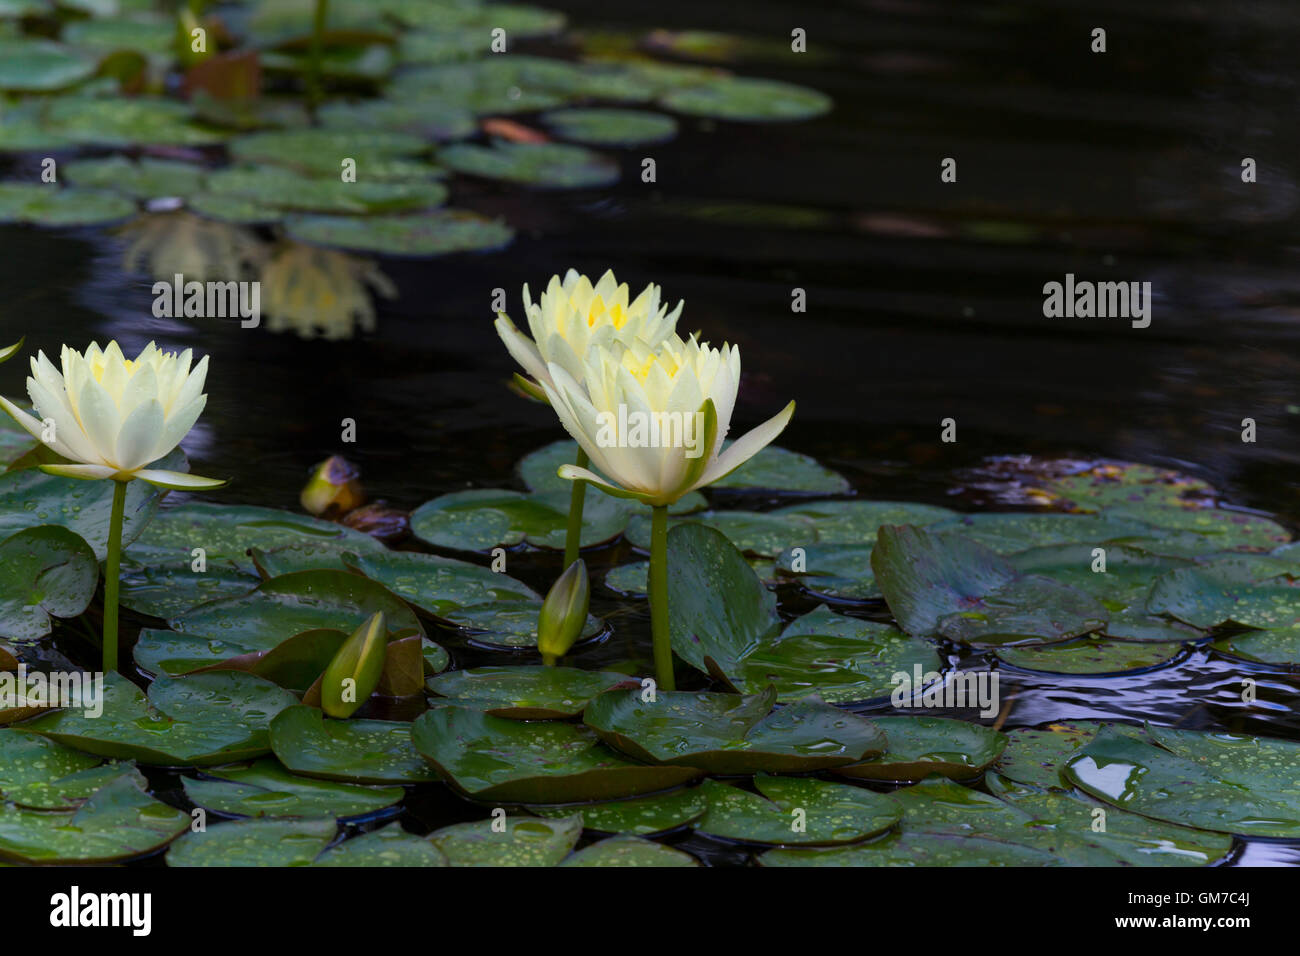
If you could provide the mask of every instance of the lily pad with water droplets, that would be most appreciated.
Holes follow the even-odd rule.
[[[292,573],[266,581],[247,594],[204,604],[172,620],[170,625],[181,633],[237,644],[249,650],[269,650],[295,634],[322,628],[353,632],[376,612],[383,612],[390,632],[413,631],[423,637],[424,631],[419,620],[406,604],[381,585],[362,576],[343,571],[314,570]]]
[[[369,129],[402,133],[439,141],[457,140],[472,135],[478,128],[473,112],[464,108],[427,98],[409,100],[371,99],[349,102],[337,101],[323,105],[316,114],[324,127],[351,130]]]
[[[1128,642],[1108,638],[1086,637],[1065,642],[1038,647],[1007,647],[998,649],[997,657],[1006,664],[1025,670],[1059,674],[1101,675],[1134,672],[1164,666],[1184,652],[1184,644],[1178,643]]]
[[[653,701],[643,701],[640,689],[608,692],[593,700],[586,709],[583,721],[611,746],[644,762],[695,767],[713,774],[739,774],[759,772],[809,772],[844,766],[882,753],[884,737],[873,722],[814,700],[801,701],[772,711],[777,696],[774,687],[753,696],[713,693],[659,692]]]
[[[735,121],[790,121],[814,118],[830,110],[832,101],[827,95],[809,88],[779,81],[733,77],[726,77],[710,82],[669,91],[658,99],[662,106],[685,114]]]
[[[439,867],[449,865],[446,856],[427,839],[404,832],[400,823],[395,823],[358,836],[331,847],[321,854],[312,865],[331,867]]]
[[[707,526],[721,532],[741,551],[748,555],[774,557],[791,546],[816,539],[817,533],[811,523],[801,516],[789,516],[776,512],[768,513],[738,510],[708,510],[669,520],[670,529],[680,524],[693,523]],[[631,544],[644,551],[650,551],[651,522],[649,515],[637,514],[628,523],[626,537]]]
[[[585,828],[591,831],[649,836],[664,833],[684,826],[700,818],[708,807],[707,799],[699,787],[685,787],[666,793],[626,800],[577,806],[569,805],[558,807],[534,807],[532,812],[547,818],[581,814]]]
[[[993,768],[1000,774],[1013,781],[1039,788],[1063,788],[1060,776],[1060,768],[1069,757],[1093,740],[1103,726],[1111,726],[1116,733],[1142,736],[1141,728],[1129,728],[1122,725],[1109,725],[1091,721],[1053,723],[1042,729],[1018,728],[1006,732],[1007,746]]]
[[[838,500],[787,506],[769,514],[794,521],[807,521],[815,530],[815,540],[820,543],[835,543],[865,545],[875,542],[880,527],[887,525],[907,524],[919,527],[929,526],[951,519],[953,512],[937,506],[907,502],[852,500]]]
[[[309,865],[320,855],[337,833],[334,819],[297,820],[249,819],[212,825],[201,831],[187,833],[169,848],[166,859],[167,865],[173,867],[225,866],[252,867],[284,867]]]
[[[794,846],[830,846],[854,843],[888,830],[901,818],[902,808],[892,797],[855,786],[828,782],[809,777],[778,777],[759,774],[754,781],[759,795],[710,779],[699,786],[709,801],[708,811],[696,824],[697,830],[711,836],[748,843]]]
[[[57,525],[48,525],[21,530],[0,542],[0,637],[18,641],[35,641],[50,633],[53,618],[73,618],[85,611],[94,596],[99,578],[98,564],[89,546],[75,533]]]
[[[671,140],[676,136],[678,128],[676,120],[670,116],[648,111],[604,108],[572,108],[549,111],[541,116],[541,121],[560,138],[574,142],[593,146],[616,147],[629,147],[661,143]]]
[[[982,513],[962,514],[930,527],[930,531],[963,536],[1002,556],[1030,549],[1084,542],[1097,546],[1113,541],[1133,543],[1152,533],[1151,526],[1137,519],[1113,516],[1109,513],[1092,514],[1036,513]]]
[[[465,707],[442,706],[422,714],[412,725],[413,744],[444,780],[467,797],[484,802],[541,803],[618,799],[673,788],[700,776],[700,771],[692,767],[643,765],[627,759],[603,745],[593,730],[581,725],[555,721],[524,722],[495,717]]]
[[[313,175],[339,177],[344,158],[356,162],[357,183],[412,178],[408,158],[427,152],[427,144],[419,137],[404,133],[373,130],[316,129],[276,130],[257,132],[235,138],[227,145],[232,159],[247,163],[264,163],[290,167]]]
[[[1295,768],[1300,757],[1300,742],[1205,732],[1167,730],[1148,725],[1147,730],[1154,744],[1106,730],[1066,762],[1061,779],[1108,803],[1137,814],[1186,826],[1246,836],[1292,839],[1300,837],[1300,790],[1295,783]]]
[[[470,562],[417,552],[377,551],[346,558],[352,569],[385,586],[414,607],[434,617],[440,617],[452,610],[499,601],[541,601],[541,596],[527,585],[507,575]]]
[[[671,641],[674,652],[701,672],[717,676],[737,673],[742,660],[765,640],[778,633],[780,625],[774,596],[764,587],[737,548],[718,530],[689,522],[670,529],[667,536],[667,570]],[[718,593],[727,595],[727,601],[715,600]]]
[[[207,766],[258,757],[270,750],[266,728],[278,713],[297,702],[293,695],[274,684],[251,675],[235,672],[218,672],[175,679],[160,677],[152,683],[146,696],[118,673],[104,676],[102,715],[71,708],[44,715],[23,725],[25,729],[75,749],[105,757],[135,760],[141,764],[167,766]]]
[[[779,635],[763,640],[740,661],[736,671],[727,675],[737,688],[755,694],[770,684],[776,688],[782,703],[815,694],[832,705],[890,697],[898,685],[892,678],[901,671],[911,676],[918,666],[923,674],[941,671],[943,663],[932,645],[885,624],[849,617],[821,607],[790,622]]]
[[[412,746],[410,737],[411,723],[357,719],[337,720],[325,718],[319,709],[297,705],[287,709],[273,721],[270,730],[270,745],[279,761],[292,772],[322,779],[365,784],[397,784],[426,782],[437,778]]]
[[[462,629],[468,642],[481,646],[510,649],[533,648],[537,647],[540,602],[511,600],[471,606],[445,612],[442,618],[448,623]],[[600,621],[589,615],[578,640],[586,640],[598,634],[602,628]]]
[[[1228,559],[1200,566],[1176,569],[1159,578],[1152,587],[1147,603],[1147,611],[1157,614],[1167,614],[1197,628],[1208,628],[1230,622],[1263,629],[1286,628],[1300,625],[1300,582],[1285,573],[1280,574],[1270,561],[1245,563]]]
[[[403,257],[429,257],[463,252],[494,251],[505,247],[514,239],[514,230],[504,222],[461,210],[436,210],[432,212],[401,215],[371,215],[363,217],[328,215],[289,216],[283,225],[290,236],[305,243],[366,253]]]
[[[178,100],[146,97],[118,97],[64,96],[50,101],[43,114],[41,122],[46,129],[78,145],[126,148],[142,146],[205,146],[221,142],[225,134],[193,122],[193,107]]]
[[[538,546],[563,549],[568,517],[568,492],[546,492],[529,494],[503,489],[474,489],[444,495],[423,504],[411,514],[411,528],[416,536],[432,545],[466,551],[485,551],[498,546],[509,547],[525,542]],[[630,511],[617,499],[593,495],[588,498],[580,540],[583,547],[610,541],[624,530]]]
[[[72,810],[80,806],[101,787],[121,776],[129,776],[142,790],[147,783],[131,763],[105,762],[99,757],[66,747],[36,734],[17,728],[0,729],[0,802],[37,810]]]
[[[1300,625],[1282,628],[1250,631],[1219,639],[1211,645],[1215,650],[1227,655],[1255,662],[1273,665],[1293,667],[1300,664]]]
[[[640,837],[623,835],[611,837],[583,848],[564,860],[560,865],[566,867],[690,867],[700,865],[693,857],[686,853]]]
[[[191,826],[191,816],[150,797],[130,774],[116,777],[97,790],[76,810],[32,810],[9,804],[0,805],[0,860],[8,859],[26,863],[55,864],[81,864],[117,862],[150,853],[166,845]]]
[[[555,143],[523,143],[496,141],[490,147],[474,144],[454,144],[443,149],[439,154],[439,161],[460,173],[523,185],[555,189],[600,187],[610,185],[620,179],[619,165],[605,156],[582,147]]]
[[[399,787],[378,788],[308,778],[288,773],[275,759],[265,758],[252,764],[214,768],[202,779],[186,777],[183,782],[186,797],[197,806],[223,814],[247,817],[299,818],[352,817],[370,814],[395,804],[403,798],[405,791]]]
[[[871,557],[875,541],[864,545],[846,544],[813,544],[785,549],[775,562],[780,580],[794,580],[803,589],[818,598],[839,601],[868,601],[883,597],[871,568]]]
[[[611,689],[639,683],[625,674],[580,670],[573,667],[521,666],[491,666],[455,671],[431,678],[425,684],[429,691],[459,706],[472,707],[494,716],[525,720],[562,719],[577,716],[593,698]]]
[[[556,866],[567,857],[582,835],[582,818],[577,815],[554,820],[525,816],[507,816],[504,829],[498,830],[496,820],[457,824],[439,829],[428,837],[429,841],[444,854],[451,866]]]
[[[178,552],[191,560],[194,547],[203,548],[207,565],[223,560],[250,574],[257,574],[255,564],[246,552],[253,547],[266,551],[289,546],[309,546],[336,548],[341,551],[362,552],[383,549],[383,545],[370,536],[341,525],[277,509],[243,505],[233,506],[190,501],[182,506],[161,510],[140,538],[138,546],[144,553]],[[157,562],[143,554],[137,563],[148,565]],[[143,483],[134,481],[130,487]]]
[[[346,182],[337,177],[310,177],[284,168],[265,165],[227,168],[213,173],[208,177],[207,189],[211,195],[241,199],[292,212],[313,212],[364,215],[426,209],[442,205],[447,195],[447,188],[438,181],[404,182],[371,182],[360,178],[355,182]]]
[[[120,597],[123,606],[142,614],[164,619],[178,617],[199,605],[210,601],[246,595],[259,585],[260,578],[220,563],[211,565],[201,572],[194,572],[192,560],[185,552],[165,553],[159,563],[134,567],[128,551],[128,560],[123,563]]]
[[[1046,850],[973,834],[937,833],[906,830],[887,834],[878,840],[849,846],[824,849],[773,849],[763,854],[758,861],[764,867],[880,867],[884,866],[933,867],[1035,867],[1062,866],[1064,862]]]
[[[944,718],[916,716],[877,717],[874,722],[885,733],[887,740],[886,752],[878,758],[836,769],[836,773],[858,779],[889,781],[918,781],[932,774],[939,774],[959,781],[976,778],[1000,756],[1007,743],[1006,737],[997,731],[969,722]]]

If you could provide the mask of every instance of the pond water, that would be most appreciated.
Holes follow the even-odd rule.
[[[29,350],[116,337],[128,352],[151,340],[212,355],[208,410],[185,446],[197,473],[234,478],[215,500],[294,507],[309,465],[335,452],[358,463],[369,493],[404,509],[466,486],[512,485],[519,456],[560,436],[551,413],[505,392],[514,367],[491,326],[491,291],[503,287],[517,316],[520,289],[573,266],[593,274],[609,267],[635,288],[650,280],[686,303],[686,325],[740,345],[745,368],[735,427],[746,429],[797,398],[796,418],[780,441],[845,474],[862,497],[1008,508],[984,487],[990,455],[1108,457],[1171,467],[1206,479],[1236,505],[1270,514],[1294,530],[1300,520],[1300,270],[1296,270],[1297,128],[1292,118],[1300,71],[1293,55],[1300,13],[1293,4],[1092,3],[863,0],[810,6],[754,0],[737,23],[734,3],[715,0],[614,5],[586,0],[549,0],[585,31],[642,33],[665,26],[783,37],[803,26],[812,52],[800,63],[758,54],[726,65],[826,91],[836,104],[829,116],[799,124],[745,125],[686,120],[676,141],[623,154],[623,181],[605,190],[544,192],[455,180],[454,204],[510,219],[520,234],[503,252],[381,262],[401,296],[380,306],[377,330],[347,342],[307,341],[219,321],[154,319],[149,281],[122,273],[120,244],[99,230],[53,232],[0,226],[0,343],[26,333]],[[1261,667],[1257,703],[1240,703],[1241,668],[1198,649],[1158,672],[1121,678],[1005,677],[1006,728],[1055,720],[1109,718],[1300,739],[1300,677]],[[1153,299],[1151,327],[1135,329],[1122,319],[1045,319],[1042,286],[1069,273],[1093,280],[1150,281]],[[478,814],[439,788],[423,788],[406,812],[428,828]],[[1245,861],[1300,864],[1295,847],[1252,840]],[[614,640],[576,655],[584,668],[628,657],[627,648]],[[555,563],[525,558],[512,572],[543,588]],[[25,362],[0,367],[0,394],[22,394]],[[745,858],[695,836],[689,847],[722,863]],[[642,619],[645,614],[602,594],[593,611]],[[641,152],[656,157],[658,182],[644,185],[635,173]],[[1108,29],[1109,53],[1089,54],[1087,33],[1098,24]],[[500,659],[450,642],[458,666]],[[958,183],[939,183],[942,158],[958,159]],[[1240,182],[1244,156],[1258,160],[1259,182]],[[357,420],[357,444],[340,443],[341,419]],[[600,568],[627,554],[621,545],[594,556]],[[956,419],[957,442],[940,442],[942,419]],[[806,291],[807,312],[791,314],[792,289]],[[1242,419],[1256,420],[1258,441],[1241,441]]]

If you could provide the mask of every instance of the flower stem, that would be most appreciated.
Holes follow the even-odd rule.
[[[656,679],[659,689],[670,691],[675,690],[672,652],[669,627],[667,581],[667,506],[654,506],[652,513],[650,562],[648,582]]]
[[[564,566],[567,569],[579,558],[580,543],[587,483],[583,481],[573,481],[571,491],[571,498],[566,535]],[[574,464],[580,468],[587,468],[590,458],[580,446]]]
[[[321,65],[323,38],[327,17],[328,0],[316,0],[308,66],[307,83],[310,104],[314,110],[322,98]]]
[[[104,673],[117,672],[118,642],[118,610],[121,546],[127,482],[115,481],[105,571],[105,596],[102,652]]]

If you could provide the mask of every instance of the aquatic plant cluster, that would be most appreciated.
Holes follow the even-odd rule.
[[[608,152],[662,143],[678,135],[678,120],[787,121],[819,115],[830,107],[824,94],[791,84],[734,75],[723,68],[657,60],[646,49],[594,43],[584,50],[561,45],[565,16],[542,8],[461,0],[329,0],[318,19],[316,0],[259,0],[247,4],[163,3],[156,0],[12,0],[0,4],[0,151],[26,160],[18,175],[0,183],[0,220],[55,227],[112,226],[126,239],[125,268],[164,282],[258,281],[268,329],[339,339],[376,327],[372,292],[391,298],[397,291],[367,255],[426,257],[506,247],[515,235],[510,222],[446,205],[458,188],[456,179],[539,189],[606,188],[623,176],[623,161]],[[197,301],[175,317],[211,317]],[[532,43],[551,55],[527,52]]]
[[[205,367],[151,348],[130,361],[111,345],[32,361],[33,416],[13,402],[0,487],[0,795],[0,859],[17,863],[123,861],[164,851],[168,865],[605,865],[696,866],[702,845],[749,848],[761,865],[1207,865],[1231,859],[1240,837],[1300,838],[1295,741],[1153,726],[1075,722],[1009,729],[993,675],[1031,672],[1132,678],[1205,644],[1256,673],[1300,664],[1300,554],[1285,528],[1268,518],[1221,507],[1211,487],[1175,473],[1136,465],[1041,463],[1016,479],[1033,511],[958,513],[935,505],[859,499],[843,477],[806,456],[741,438],[741,463],[699,493],[700,477],[675,476],[669,496],[642,481],[674,469],[640,471],[614,459],[603,474],[573,466],[579,445],[558,440],[519,462],[520,489],[478,489],[439,496],[410,513],[411,542],[399,549],[350,526],[364,499],[354,473],[332,461],[304,489],[304,506],[340,520],[203,501],[159,508],[167,487],[204,488],[173,447],[201,410]],[[663,604],[651,609],[668,634],[670,654],[599,670],[573,665],[635,621],[589,617],[585,561],[576,558],[545,597],[505,568],[531,554],[555,565],[567,544],[592,556],[620,538],[651,559],[609,568],[599,586],[636,599],[654,582],[656,509],[664,508]],[[657,289],[630,304],[626,287],[574,277],[550,285],[567,307],[529,309],[539,354],[562,354],[574,299],[593,318],[641,314],[631,328],[657,327]],[[121,602],[141,626],[130,651],[143,691],[105,656],[105,673],[61,672],[44,646],[54,628],[108,632],[115,615],[114,550],[122,552]],[[444,787],[478,809],[480,820],[421,830],[408,808],[423,792]],[[621,372],[645,341],[618,344],[617,327],[591,335],[590,351]],[[152,767],[179,770],[182,790],[162,801],[150,788]],[[573,478],[621,493],[578,502]],[[778,503],[763,511],[720,507],[728,495]],[[135,447],[168,453],[156,468],[141,469]],[[454,666],[469,653],[499,655],[501,664]],[[516,349],[528,344],[503,316],[498,326]],[[658,362],[685,346],[665,331]],[[569,372],[551,360],[544,395]],[[721,430],[700,458],[717,466]],[[603,446],[566,420],[591,453]],[[675,667],[691,689],[668,690]],[[571,381],[569,401],[596,391]],[[408,719],[375,716],[398,703]],[[981,660],[977,674],[952,663]]]

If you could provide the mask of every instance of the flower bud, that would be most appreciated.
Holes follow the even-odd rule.
[[[352,634],[339,649],[324,672],[320,686],[321,708],[327,716],[338,718],[349,717],[362,706],[378,686],[385,667],[388,633],[383,612],[376,612]]]
[[[311,478],[302,491],[300,497],[301,506],[310,514],[320,516],[341,514],[351,511],[364,503],[365,495],[359,480],[359,469],[341,456],[334,455],[315,466]]]
[[[581,634],[587,619],[590,593],[589,577],[583,559],[575,560],[553,585],[544,601],[539,615],[538,632],[538,647],[545,665],[552,666],[567,652]]]

